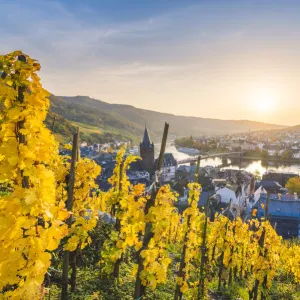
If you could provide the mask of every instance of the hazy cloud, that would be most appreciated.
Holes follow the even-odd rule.
[[[257,115],[249,116],[245,110],[245,102],[250,101],[246,94],[261,85],[267,85],[279,89],[280,97],[288,103],[298,105],[295,100],[299,88],[293,83],[299,76],[300,61],[298,55],[300,49],[298,33],[300,28],[299,14],[299,5],[292,6],[295,2],[291,0],[291,6],[285,5],[284,10],[280,10],[281,4],[270,6],[258,2],[226,1],[227,5],[222,1],[211,2],[205,1],[163,10],[153,13],[130,15],[125,19],[103,12],[100,6],[77,2],[43,1],[1,1],[0,18],[5,25],[0,28],[1,41],[0,46],[1,54],[18,48],[40,60],[42,67],[41,75],[45,86],[53,93],[61,95],[88,95],[110,102],[126,103],[155,110],[168,111],[172,113],[229,119],[258,119]],[[297,123],[296,117],[292,120],[285,117],[277,121],[280,116],[279,112],[268,117],[266,121],[278,123]],[[234,104],[235,110],[227,109]],[[286,115],[282,107],[282,116]],[[118,5],[114,8],[118,13]]]

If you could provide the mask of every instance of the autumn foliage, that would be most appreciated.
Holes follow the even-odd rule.
[[[220,284],[230,285],[234,282],[243,282],[246,286],[251,299],[257,299],[258,292],[262,300],[268,295],[274,279],[280,271],[286,272],[295,282],[300,283],[300,247],[295,244],[284,243],[267,220],[260,222],[254,218],[246,223],[239,218],[231,220],[222,215],[216,215],[213,223],[209,220],[205,210],[197,206],[202,187],[196,183],[189,184],[189,206],[181,215],[176,208],[177,194],[167,185],[158,186],[153,203],[150,207],[146,207],[151,198],[151,189],[147,191],[144,185],[131,185],[126,173],[131,163],[140,158],[126,155],[126,149],[122,147],[116,158],[116,167],[110,180],[111,188],[106,192],[99,191],[95,181],[102,170],[93,160],[78,158],[75,167],[75,178],[73,204],[71,212],[66,209],[68,178],[70,171],[70,157],[58,155],[58,145],[52,133],[45,127],[44,123],[49,107],[48,92],[43,89],[37,73],[40,69],[39,63],[19,51],[0,57],[0,183],[8,188],[9,192],[0,198],[0,299],[43,299],[45,295],[44,286],[46,273],[50,266],[53,253],[57,248],[71,252],[83,249],[92,243],[91,233],[99,222],[99,212],[105,212],[113,218],[115,224],[99,250],[99,266],[102,276],[114,276],[119,281],[119,268],[124,264],[130,265],[133,276],[140,276],[135,280],[140,280],[146,293],[170,282],[176,286],[178,296],[187,299],[200,299],[198,293],[200,281],[204,280],[204,299],[208,294],[208,284],[216,277]],[[297,187],[298,179],[290,179],[287,188],[293,190]],[[69,217],[72,221],[70,226],[65,222]],[[146,230],[148,241],[144,241]],[[138,265],[137,261],[143,261],[142,265]]]
[[[291,194],[295,194],[294,193],[298,194],[299,197],[300,193],[300,177],[294,177],[289,179],[286,185],[286,187]]]

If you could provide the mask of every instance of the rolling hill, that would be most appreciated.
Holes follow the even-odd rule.
[[[58,116],[58,118],[55,122],[55,132],[63,136],[69,135],[70,131],[76,126],[79,126],[86,140],[91,142],[96,140],[100,142],[111,138],[130,139],[135,141],[141,138],[146,123],[154,142],[160,140],[164,122],[170,123],[170,135],[179,136],[210,134],[222,134],[261,130],[276,129],[281,129],[283,126],[245,120],[224,120],[195,117],[179,116],[137,108],[129,105],[113,104],[90,98],[86,96],[78,96],[72,97],[58,96],[50,95],[51,107],[47,123],[49,127],[51,123],[51,114]]]
[[[296,125],[296,126],[289,127],[284,129],[286,131],[291,132],[295,132],[300,133],[300,125]]]

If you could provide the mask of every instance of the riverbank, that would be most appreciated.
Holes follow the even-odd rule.
[[[258,156],[254,156],[246,155],[248,156],[243,156],[239,157],[235,156],[228,156],[229,159],[233,159],[250,160],[260,160],[266,162],[270,161],[271,162],[285,163],[292,164],[300,164],[300,159],[288,159],[290,160],[273,157],[270,157],[266,159],[264,159]]]
[[[243,159],[243,156],[240,160],[237,156],[230,158],[228,164],[224,165],[221,157],[215,157],[203,159],[201,161],[201,167],[208,166],[206,165],[217,167],[215,166],[220,166],[223,168],[227,168],[242,169],[252,173],[258,171],[261,176],[270,168],[274,169],[278,172],[292,173],[300,173],[300,162],[295,162],[291,163],[279,161],[275,162],[271,161],[270,162],[262,161],[261,157],[255,157],[251,158]],[[191,158],[191,156],[177,151],[173,141],[167,143],[166,148],[166,152],[173,154],[176,160],[182,160],[186,159]],[[155,144],[155,152],[157,158],[160,148],[160,144]],[[201,155],[205,156],[202,152]]]

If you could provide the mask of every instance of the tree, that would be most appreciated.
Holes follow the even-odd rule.
[[[299,196],[300,192],[300,177],[294,177],[289,179],[286,185],[286,187],[291,194],[297,193]]]
[[[261,154],[261,158],[264,160],[267,160],[269,158],[269,154],[267,150],[263,149],[265,150],[262,150]]]
[[[282,154],[282,160],[288,160],[292,159],[293,155],[292,151],[290,150],[285,150]]]

